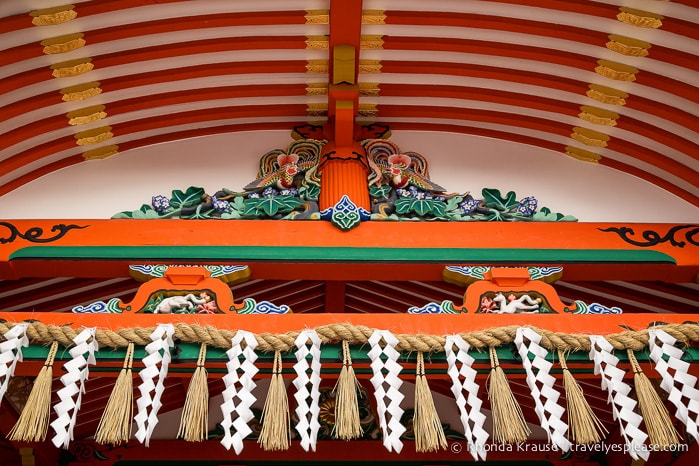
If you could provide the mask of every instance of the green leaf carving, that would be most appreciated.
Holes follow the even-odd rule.
[[[504,198],[498,189],[484,188],[482,194],[485,202],[485,206],[498,210],[502,212],[506,212],[517,208],[519,204],[514,191],[508,192]]]
[[[426,200],[413,199],[411,205],[411,210],[420,216],[424,216],[429,213],[431,213],[431,201]]]
[[[249,216],[263,216],[265,215],[271,217],[277,214],[284,214],[290,212],[297,207],[301,205],[301,201],[294,196],[288,195],[282,195],[278,196],[261,198],[245,199],[244,204],[245,206],[244,215]]]
[[[205,194],[205,190],[202,188],[194,187],[190,187],[184,192],[177,190],[172,191],[172,198],[170,201],[170,205],[175,208],[182,208],[193,207],[200,203],[203,195]]]
[[[443,201],[431,200],[432,206],[432,214],[436,217],[442,218],[446,216],[447,206],[447,204]]]
[[[576,217],[559,213],[553,213],[550,209],[546,207],[541,207],[540,211],[536,212],[532,215],[531,220],[535,221],[558,222],[573,222],[578,221]]]
[[[509,220],[509,216],[498,210],[494,209],[489,209],[489,212],[486,217],[488,221],[505,221]]]
[[[215,210],[211,207],[205,209],[203,205],[199,203],[196,207],[194,212],[187,215],[182,215],[182,219],[208,219],[213,218],[213,213],[214,215]]]
[[[387,199],[389,198],[392,187],[388,185],[379,187],[372,185],[369,189],[370,197],[377,199]]]
[[[395,204],[396,213],[402,214],[406,214],[410,212],[411,208],[411,204],[412,198],[405,197],[401,197],[395,201],[394,206]]]
[[[396,212],[400,214],[407,214],[414,213],[421,217],[429,215],[436,217],[444,217],[446,213],[447,204],[443,201],[431,199],[416,199],[412,197],[401,197],[395,201]]]
[[[317,201],[319,197],[320,193],[320,186],[316,184],[310,184],[306,187],[302,187],[299,191],[299,194],[302,199],[313,201]]]
[[[448,198],[446,201],[446,211],[452,211],[456,209],[458,209],[458,205],[463,201],[464,196],[458,195],[457,196],[453,196]]]

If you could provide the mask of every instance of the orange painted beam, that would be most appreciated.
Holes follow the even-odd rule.
[[[605,335],[621,333],[630,329],[643,331],[659,319],[657,314],[580,315],[566,314],[513,314],[505,316],[496,314],[435,314],[429,315],[407,314],[357,314],[339,313],[268,315],[203,314],[91,314],[12,312],[0,314],[0,319],[10,322],[21,322],[27,320],[37,320],[46,325],[69,325],[73,328],[94,327],[116,331],[126,328],[147,328],[167,323],[207,326],[230,330],[242,329],[259,334],[265,333],[280,334],[336,324],[346,324],[388,330],[395,334],[419,334],[439,336],[479,331],[509,326],[531,326],[548,331],[575,334],[587,334]],[[662,321],[669,324],[679,324],[696,320],[696,314],[663,314]]]
[[[344,232],[323,221],[274,221],[234,220],[220,221],[167,219],[163,220],[11,220],[0,223],[0,277],[16,277],[13,269],[30,260],[54,264],[89,261],[96,265],[102,260],[137,263],[158,261],[159,254],[168,253],[162,260],[177,260],[177,248],[204,246],[213,247],[238,248],[233,255],[215,260],[261,262],[260,250],[273,255],[267,258],[283,262],[321,262],[341,270],[337,260],[327,259],[327,254],[339,253],[338,257],[351,258],[355,251],[364,251],[354,263],[362,266],[372,262],[394,264],[394,259],[381,256],[395,251],[413,251],[425,254],[424,259],[413,260],[406,254],[404,263],[449,265],[453,260],[429,259],[442,248],[450,248],[449,258],[455,253],[472,255],[475,251],[488,250],[494,253],[499,250],[531,252],[542,257],[546,251],[565,251],[569,254],[579,251],[609,251],[609,257],[602,261],[585,260],[589,253],[580,253],[581,259],[571,261],[579,265],[590,263],[601,268],[621,267],[625,261],[617,262],[611,256],[617,252],[659,254],[670,262],[651,262],[649,267],[657,269],[665,281],[694,282],[699,271],[699,258],[696,235],[697,225],[662,224],[558,223],[421,222],[367,222],[350,232]],[[112,249],[109,259],[94,252],[76,258],[63,255],[57,247],[73,247],[71,254],[87,251],[84,247],[100,247],[102,252]],[[84,227],[70,229],[54,240],[50,240],[61,232],[57,224],[72,224]],[[138,256],[156,246],[165,247],[149,257]],[[324,260],[316,260],[302,252],[306,248],[316,256],[323,251]],[[611,228],[632,228],[634,233],[616,234]],[[184,260],[192,262],[198,253],[193,249]],[[30,240],[32,231],[43,243]],[[42,251],[53,253],[52,259],[42,255]],[[199,258],[199,262],[209,263],[213,260]],[[643,268],[644,264],[635,261],[633,265]],[[139,246],[148,246],[144,249],[133,250]],[[301,255],[293,259],[290,253]],[[501,257],[497,261],[508,262]]]
[[[329,49],[332,50],[335,45],[349,45],[355,47],[355,63],[358,63],[360,46],[362,8],[363,0],[330,0],[329,29],[330,34],[329,39]],[[330,60],[330,74],[332,77],[332,60]],[[356,83],[357,70],[355,70],[355,81]]]

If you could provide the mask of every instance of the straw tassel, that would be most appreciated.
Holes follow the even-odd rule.
[[[46,438],[49,424],[51,405],[51,392],[53,376],[53,365],[58,346],[58,344],[55,340],[51,345],[47,358],[42,368],[37,376],[25,406],[17,422],[10,432],[8,439],[12,441],[39,441],[43,442]]]
[[[342,340],[343,356],[343,365],[334,390],[336,398],[335,409],[335,418],[334,437],[339,439],[348,440],[360,438],[363,434],[360,422],[358,399],[357,393],[360,386],[353,368],[348,340]]]
[[[129,441],[132,432],[131,429],[133,418],[133,380],[132,371],[134,348],[134,344],[130,342],[127,348],[123,367],[118,376],[111,394],[109,398],[98,427],[94,438],[97,443],[104,444],[118,445]]]
[[[431,391],[427,380],[425,376],[423,352],[418,352],[416,372],[415,395],[415,405],[413,423],[413,428],[415,436],[415,447],[417,452],[432,452],[440,449],[446,449],[447,444],[444,432],[436,409]]]
[[[182,413],[178,436],[187,441],[194,442],[200,442],[207,438],[209,393],[207,379],[207,372],[205,368],[206,352],[206,344],[202,343],[200,349],[197,365],[189,385]]]
[[[563,351],[558,348],[558,355],[563,374],[563,381],[566,398],[568,418],[569,433],[571,440],[579,444],[592,444],[600,442],[608,432],[589,405],[582,389],[569,370],[566,363]]]
[[[491,372],[489,378],[488,397],[490,401],[493,423],[492,439],[497,443],[517,443],[525,441],[531,432],[525,420],[520,406],[511,390],[505,374],[499,363],[495,348],[491,346],[490,350]]]
[[[635,389],[638,400],[651,445],[656,445],[661,449],[670,447],[679,444],[679,436],[672,423],[669,413],[652,384],[646,375],[642,370],[632,350],[628,348],[627,352],[632,369],[634,373],[634,381]]]
[[[262,416],[262,425],[260,434],[258,438],[258,442],[265,451],[274,451],[287,450],[290,445],[290,419],[288,397],[282,375],[282,359],[280,351],[275,351],[274,360],[273,371],[267,396],[263,409]]]

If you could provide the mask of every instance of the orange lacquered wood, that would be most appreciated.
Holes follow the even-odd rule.
[[[28,320],[37,320],[47,325],[69,325],[74,328],[91,327],[114,330],[139,327],[145,328],[167,323],[208,326],[231,330],[243,329],[255,333],[283,333],[335,324],[348,324],[388,330],[395,334],[411,334],[444,335],[477,331],[508,326],[531,326],[551,331],[573,334],[594,334],[605,335],[623,332],[628,329],[641,330],[658,321],[681,324],[690,321],[696,321],[696,314],[662,314],[579,315],[567,314],[523,315],[519,314],[509,315],[480,314],[432,315],[400,314],[350,314],[344,313],[264,315],[214,314],[209,315],[187,314],[170,315],[154,314],[86,314],[22,312],[0,313],[0,318],[13,323]]]

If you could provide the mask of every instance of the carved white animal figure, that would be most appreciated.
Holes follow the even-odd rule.
[[[493,299],[494,302],[499,304],[499,309],[494,309],[489,312],[501,314],[528,313],[539,313],[539,302],[527,295],[523,295],[516,299],[514,295],[510,295],[507,299],[502,293],[498,293]]]
[[[184,296],[173,296],[165,298],[159,303],[153,312],[156,313],[168,314],[174,311],[179,310],[193,311],[197,305],[204,304],[208,301],[206,293],[202,293],[199,298],[190,293]]]

